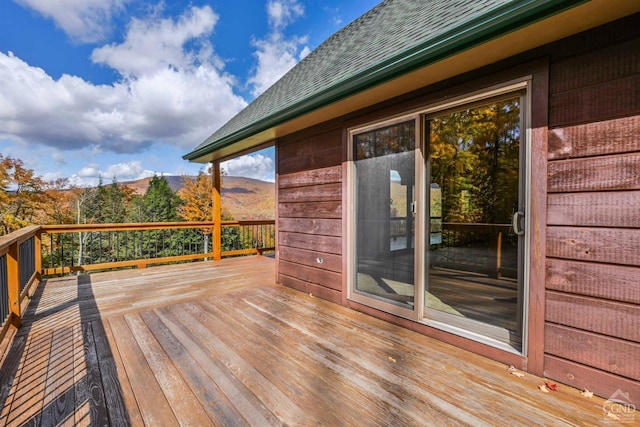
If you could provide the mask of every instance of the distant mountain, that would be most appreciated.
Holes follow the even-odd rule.
[[[223,176],[222,181],[222,207],[237,220],[250,219],[275,219],[275,187],[274,183],[245,177]],[[152,178],[144,178],[133,181],[126,181],[118,184],[132,188],[135,194],[144,195]],[[195,180],[194,176],[165,176],[170,186],[176,192],[184,186],[185,179]]]

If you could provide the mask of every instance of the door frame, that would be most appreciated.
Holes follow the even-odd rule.
[[[416,311],[417,304],[415,286],[423,278],[414,266],[414,310],[409,309],[400,305],[384,301],[380,298],[365,295],[355,289],[357,271],[355,254],[357,242],[356,229],[357,216],[356,209],[357,198],[356,187],[357,183],[355,162],[353,158],[353,136],[364,132],[412,120],[416,123],[414,158],[416,176],[422,173],[423,166],[421,136],[423,130],[420,124],[421,113],[415,112],[407,112],[407,113],[391,117],[352,128],[347,130],[348,146],[347,163],[347,203],[348,209],[347,218],[347,260],[346,264],[347,288],[347,299],[389,313],[411,320],[417,320]],[[423,232],[421,223],[415,220],[414,247],[414,261],[419,250],[423,250],[418,236]],[[423,196],[418,193],[422,192],[417,180],[414,184],[416,201],[416,206],[420,206]]]
[[[380,119],[346,129],[346,235],[346,302],[352,301],[402,318],[501,350],[527,357],[530,353],[529,332],[532,326],[530,316],[531,303],[530,272],[533,266],[530,259],[534,218],[532,194],[531,170],[535,167],[532,146],[534,141],[533,134],[532,102],[540,74],[536,77],[532,74],[526,74],[474,91],[469,91],[454,97],[449,97],[444,101],[429,103],[394,116]],[[425,116],[474,103],[523,90],[525,94],[521,117],[524,150],[521,154],[526,160],[520,164],[526,169],[522,175],[524,190],[524,203],[526,211],[525,224],[526,239],[523,246],[522,281],[519,302],[522,306],[521,324],[522,342],[522,350],[518,351],[505,344],[465,329],[446,324],[440,321],[425,318],[424,295],[428,266],[428,230],[427,218],[428,177],[430,176],[426,156]],[[415,304],[413,310],[399,310],[391,304],[365,297],[355,292],[355,236],[356,220],[355,215],[356,193],[355,166],[353,156],[353,135],[411,118],[416,121],[416,203],[417,207],[415,239],[415,276],[414,297]],[[535,320],[539,322],[538,316],[534,315]]]

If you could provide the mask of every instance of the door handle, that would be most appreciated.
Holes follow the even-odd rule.
[[[523,235],[525,234],[525,230],[521,223],[525,216],[524,212],[520,211],[518,211],[513,214],[512,223],[513,230],[516,235]]]

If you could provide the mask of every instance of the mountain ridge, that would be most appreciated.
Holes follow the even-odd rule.
[[[269,219],[275,219],[275,183],[246,177],[228,176],[223,176],[221,189],[222,205],[223,212],[226,212],[236,220]],[[144,195],[152,178],[152,177],[120,182],[117,184],[131,188],[136,195]],[[186,175],[182,176],[172,175],[163,175],[172,189],[177,192],[183,187],[186,179],[193,180],[197,177]]]

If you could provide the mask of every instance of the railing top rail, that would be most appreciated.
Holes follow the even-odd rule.
[[[15,243],[21,243],[29,239],[37,234],[41,230],[41,226],[28,226],[4,236],[0,236],[0,257],[8,252],[10,246]]]
[[[214,222],[151,222],[147,223],[121,223],[99,224],[69,224],[47,225],[42,226],[44,233],[52,234],[74,232],[86,232],[109,231],[134,231],[143,230],[166,229],[171,228],[175,229],[182,228],[209,228],[214,226]]]
[[[275,224],[275,220],[271,219],[272,220],[250,220],[228,221],[221,221],[221,225],[226,226],[232,226],[237,225],[241,226],[258,225],[266,225]]]
[[[211,228],[215,226],[215,222],[210,221],[204,222],[161,222],[139,223],[122,223],[100,224],[70,224],[48,225],[43,225],[42,229],[45,233],[52,234],[75,232],[121,231],[155,230],[160,229],[201,228]],[[243,220],[241,221],[222,221],[221,226],[262,225],[274,224],[275,220]]]
[[[442,222],[442,225],[452,226],[467,227],[512,227],[512,225],[507,223],[472,223],[452,222]]]

